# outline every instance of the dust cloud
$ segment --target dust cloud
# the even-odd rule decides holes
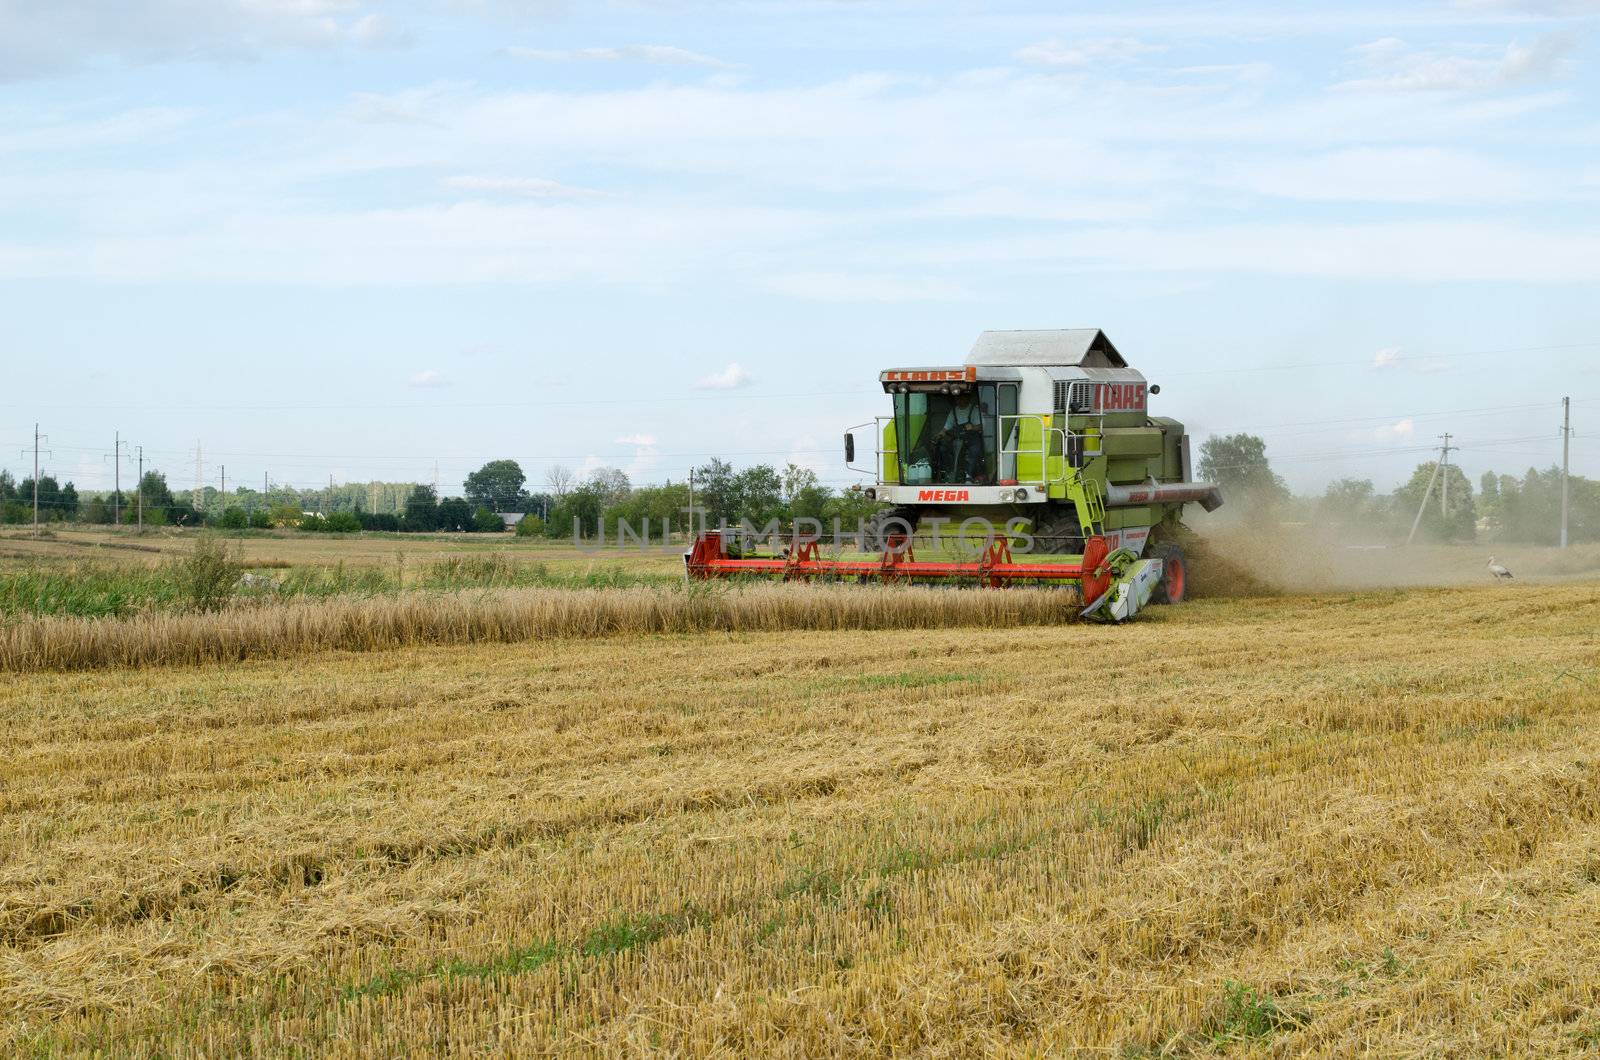
[[[1590,544],[1561,549],[1481,543],[1444,545],[1350,545],[1316,529],[1302,526],[1261,527],[1214,525],[1192,534],[1184,544],[1188,565],[1188,595],[1193,598],[1229,598],[1409,587],[1444,587],[1485,584],[1494,580],[1486,568],[1491,555],[1511,570],[1518,582],[1600,580],[1600,545]]]

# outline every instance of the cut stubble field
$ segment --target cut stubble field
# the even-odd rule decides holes
[[[1197,601],[1125,626],[640,634],[306,655],[217,666],[6,674],[0,692],[0,1050],[52,1055],[687,1053],[1191,1053],[1213,1051],[1428,1055],[1587,1054],[1600,1040],[1600,585],[1570,584]]]

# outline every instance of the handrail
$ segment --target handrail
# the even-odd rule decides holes
[[[1013,458],[1013,471],[1020,457],[1035,456],[1040,460],[1038,478],[1016,479],[1017,484],[1043,489],[1067,480],[1073,471],[1068,460],[1069,442],[1073,431],[1052,425],[1052,416],[1044,414],[1010,414],[996,416],[997,446],[996,451],[997,473],[1005,457]],[[1007,423],[1017,426],[1017,435],[1020,443],[1020,422],[1035,419],[1041,426],[1040,437],[1034,446],[1006,446]],[[875,434],[875,464],[873,472],[879,485],[887,484],[882,476],[884,457],[892,451],[883,448],[884,423],[894,424],[895,416],[876,416],[872,424]],[[1052,438],[1060,438],[1059,453],[1062,459],[1062,472],[1054,477],[1050,473],[1049,459],[1052,455]],[[896,427],[894,453],[898,464],[903,464],[904,454],[899,451],[899,435]]]

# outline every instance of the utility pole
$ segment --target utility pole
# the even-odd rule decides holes
[[[1573,399],[1569,397],[1563,397],[1562,402],[1562,548],[1566,548],[1566,451],[1570,446],[1573,439]]]
[[[32,449],[33,461],[33,488],[32,492],[33,506],[33,532],[36,537],[39,532],[39,510],[38,491],[40,475],[39,458],[41,437],[38,423],[35,423],[34,440]],[[22,457],[26,457],[30,451],[25,447],[19,451]],[[44,440],[49,441],[46,436]]]
[[[1448,527],[1449,513],[1448,495],[1449,475],[1449,455],[1451,447],[1450,442],[1451,435],[1447,432],[1442,435],[1443,442],[1441,459],[1442,471],[1441,513]]]
[[[1406,541],[1407,547],[1411,544],[1419,526],[1423,514],[1429,501],[1434,484],[1439,475],[1443,460],[1436,462],[1421,502]]]
[[[39,425],[36,421],[34,433],[33,456],[33,488],[32,492],[33,508],[33,532],[36,537],[39,532],[38,490],[40,474],[39,467],[39,450],[40,440]]]
[[[143,520],[143,447],[137,445],[138,455],[138,482],[136,508],[138,533],[142,534]]]

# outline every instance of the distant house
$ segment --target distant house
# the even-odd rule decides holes
[[[504,525],[505,530],[510,531],[514,531],[517,525],[524,517],[526,513],[516,512],[505,512],[498,513]]]

